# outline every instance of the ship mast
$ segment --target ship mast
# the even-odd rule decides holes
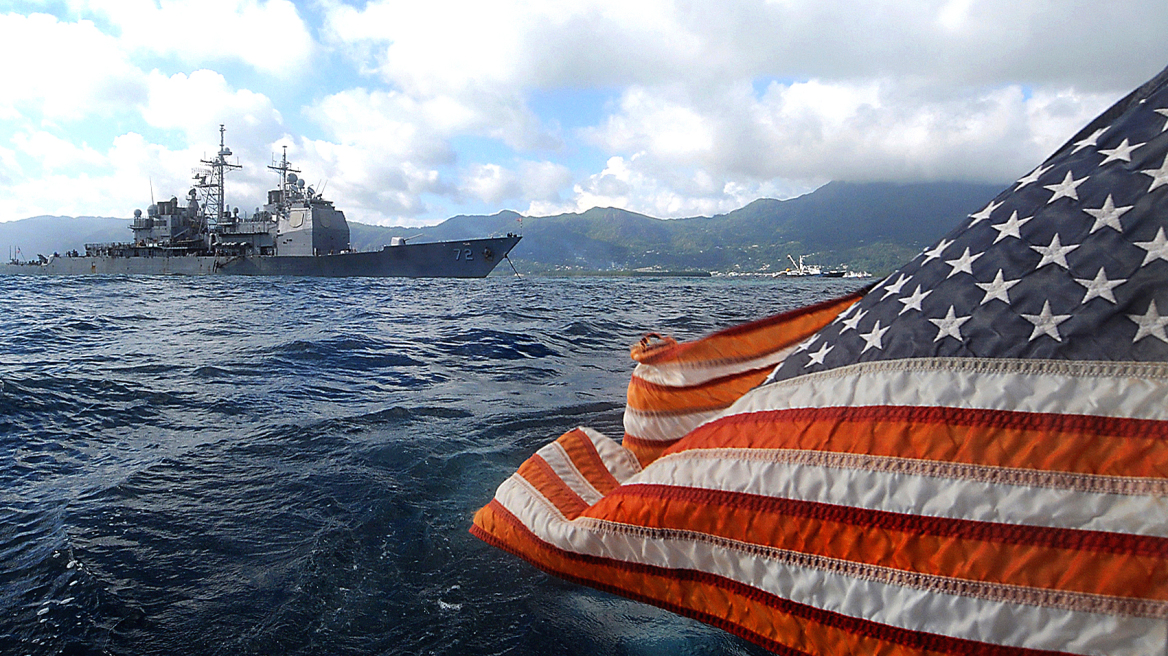
[[[283,148],[282,158],[279,164],[269,165],[268,168],[280,174],[280,192],[277,204],[277,217],[286,217],[291,195],[290,193],[288,177],[290,173],[300,173],[301,171],[291,167],[287,159],[287,147],[286,144]]]
[[[228,163],[226,157],[232,155],[231,150],[225,146],[224,137],[225,129],[223,124],[220,124],[220,146],[218,154],[211,160],[200,160],[204,167],[194,169],[195,187],[199,189],[202,200],[202,205],[211,221],[211,227],[217,227],[227,217],[225,203],[225,172],[230,170],[241,169],[241,165]],[[214,211],[213,216],[209,211],[212,207]]]

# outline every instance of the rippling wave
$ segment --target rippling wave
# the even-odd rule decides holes
[[[88,277],[47,279],[9,277],[6,309],[0,317],[0,645],[0,653],[26,654],[725,654],[762,652],[730,635],[657,609],[558,581],[468,535],[471,515],[534,449],[579,424],[620,437],[624,392],[632,366],[627,348],[649,330],[685,338],[845,293],[857,286],[849,282],[661,279],[491,279],[455,281]]]

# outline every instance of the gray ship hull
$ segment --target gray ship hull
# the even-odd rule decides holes
[[[120,256],[101,256],[53,257],[44,262],[0,265],[0,274],[50,275],[215,275],[349,277],[482,278],[489,274],[521,239],[517,234],[504,237],[388,246],[377,252],[355,252],[316,256],[254,256],[170,255],[160,250],[149,250],[144,254]]]

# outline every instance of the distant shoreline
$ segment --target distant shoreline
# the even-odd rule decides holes
[[[643,278],[670,277],[708,278],[714,276],[710,271],[696,270],[650,271],[622,270],[583,270],[579,271],[535,271],[528,273],[520,271],[520,275],[528,275],[534,277],[561,278],[596,277],[639,277]],[[505,271],[497,268],[496,272],[500,274]]]

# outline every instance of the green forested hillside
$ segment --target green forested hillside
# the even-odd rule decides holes
[[[522,218],[509,210],[490,216],[457,216],[427,228],[380,227],[350,222],[353,247],[358,250],[377,250],[394,236],[427,241],[468,238],[515,232],[525,236],[510,257],[526,273],[634,270],[649,267],[671,270],[694,269],[731,272],[779,271],[789,267],[788,255],[827,267],[845,266],[881,273],[892,270],[956,226],[966,216],[984,206],[1003,186],[962,183],[897,184],[833,182],[805,196],[788,200],[761,199],[725,215],[663,220],[619,209],[596,208],[577,214]],[[43,216],[0,224],[0,258],[19,246],[25,259],[73,249],[83,250],[85,243],[130,240],[129,219]]]
[[[414,230],[353,226],[354,243],[371,249],[388,242],[389,236],[413,233],[424,239],[454,239],[487,234],[519,231],[525,236],[511,257],[532,271],[581,271],[628,270],[647,267],[720,271],[776,271],[789,267],[788,255],[827,267],[844,266],[876,272],[891,270],[943,236],[966,216],[982,207],[1001,190],[1002,185],[959,183],[894,184],[884,183],[831,183],[810,194],[790,200],[761,199],[726,215],[665,220],[617,209],[595,208],[584,213],[523,218],[521,229],[516,212],[503,212],[490,216],[459,216],[433,227]]]

